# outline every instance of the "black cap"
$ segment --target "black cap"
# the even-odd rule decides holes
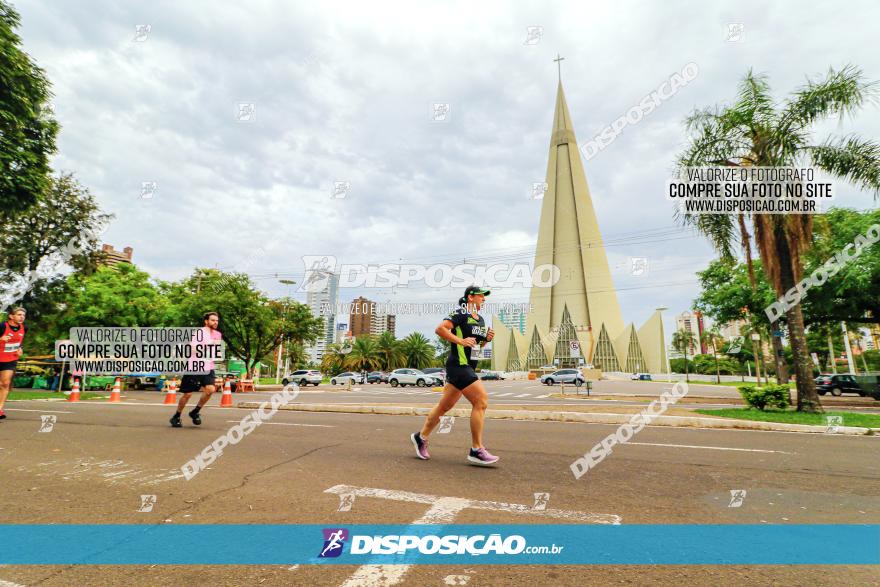
[[[490,290],[480,286],[473,285],[466,288],[464,295],[465,298],[470,295],[475,294],[481,294],[485,296],[490,295]]]

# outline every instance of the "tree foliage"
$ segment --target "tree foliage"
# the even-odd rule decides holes
[[[49,79],[22,48],[21,39],[16,31],[20,26],[20,16],[8,2],[0,0],[0,221],[6,222],[35,204],[48,188],[50,171],[49,158],[56,149],[55,139],[59,128],[49,107],[51,95]]]

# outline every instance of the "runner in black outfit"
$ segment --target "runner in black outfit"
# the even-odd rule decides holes
[[[495,333],[486,326],[483,317],[477,314],[490,290],[472,285],[465,290],[465,294],[459,301],[460,308],[450,314],[435,330],[436,334],[451,343],[450,353],[446,363],[446,383],[442,397],[427,417],[422,430],[411,435],[411,440],[419,458],[425,460],[430,458],[427,449],[427,438],[438,424],[441,416],[453,408],[463,394],[472,404],[470,421],[472,444],[468,457],[470,463],[483,466],[495,464],[500,458],[489,453],[482,443],[482,431],[488,400],[487,392],[473,369],[477,366],[476,351],[481,343],[491,341]]]

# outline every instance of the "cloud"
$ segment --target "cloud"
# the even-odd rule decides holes
[[[233,268],[260,247],[267,253],[249,273],[271,296],[285,293],[274,274],[302,278],[301,255],[330,254],[347,263],[454,260],[466,252],[516,255],[535,242],[541,202],[528,198],[532,183],[544,180],[557,73],[553,58],[559,51],[569,107],[581,145],[691,60],[700,65],[699,77],[584,165],[604,238],[621,241],[608,249],[611,267],[634,255],[656,260],[636,291],[623,289],[632,278],[614,273],[625,320],[640,323],[660,304],[680,312],[697,295],[696,285],[685,283],[714,256],[699,236],[647,243],[623,237],[643,230],[675,227],[671,208],[661,195],[675,155],[683,143],[681,120],[692,108],[726,102],[735,96],[736,83],[750,66],[767,74],[780,96],[813,75],[857,57],[868,78],[880,80],[880,55],[862,50],[874,44],[873,29],[863,25],[878,18],[877,7],[865,2],[843,11],[829,5],[802,10],[789,3],[740,2],[734,6],[576,2],[517,7],[501,3],[324,3],[309,5],[267,1],[235,4],[160,1],[129,8],[107,0],[71,4],[32,0],[20,3],[25,46],[54,81],[56,111],[63,126],[54,167],[74,172],[116,219],[104,238],[118,247],[133,246],[135,261],[160,279],[179,279],[198,266]],[[854,121],[828,121],[821,130],[880,136],[880,114],[869,106]],[[432,332],[437,317],[400,318],[397,332]],[[870,196],[843,186],[840,204],[863,207],[875,205]],[[448,122],[432,122],[430,114],[433,103],[450,104]],[[543,26],[543,37],[537,45],[524,45],[527,26]],[[254,103],[255,120],[241,123],[236,117],[240,103]],[[726,41],[728,23],[744,23],[742,42]],[[391,292],[343,291],[341,303],[362,295],[379,299]],[[352,183],[345,199],[330,198],[335,180]],[[156,181],[159,187],[151,201],[139,198],[143,181]],[[412,292],[401,295],[457,298],[458,292]],[[145,42],[133,41],[137,24],[151,25]],[[511,291],[505,297],[527,302],[527,293]]]

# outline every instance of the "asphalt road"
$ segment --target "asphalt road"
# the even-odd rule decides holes
[[[573,405],[594,404],[643,405],[652,398],[658,398],[662,391],[670,389],[671,384],[666,382],[652,382],[604,380],[595,382],[590,397],[596,399],[565,399],[553,396],[563,391],[561,385],[547,386],[535,381],[485,381],[491,406],[500,407],[507,405]],[[382,403],[431,405],[437,401],[438,393],[430,388],[422,388],[411,386],[393,388],[386,384],[357,384],[349,391],[346,386],[324,384],[319,386],[307,386],[301,389],[297,401],[305,403]],[[687,395],[676,404],[680,407],[698,407],[702,408],[727,407],[744,405],[736,388],[693,384],[689,384]],[[880,413],[880,401],[853,395],[845,395],[840,397],[824,396],[821,401],[828,409],[843,408]],[[267,399],[275,391],[280,390],[282,386],[270,386],[255,394],[234,394],[236,401],[245,398],[260,401]],[[160,395],[155,392],[131,392],[131,398],[156,400]],[[565,385],[564,392],[573,395],[577,390],[573,385]],[[578,392],[586,398],[586,391],[582,387]]]
[[[649,427],[578,481],[568,465],[616,427],[609,425],[494,420],[487,423],[486,445],[503,459],[496,469],[478,468],[465,464],[469,439],[467,419],[456,419],[451,432],[432,436],[430,462],[416,459],[406,436],[421,425],[420,417],[282,412],[222,455],[209,469],[186,482],[179,467],[246,414],[246,410],[207,408],[203,427],[169,428],[170,407],[132,401],[121,404],[94,403],[17,402],[6,407],[10,418],[0,423],[0,466],[4,488],[0,502],[7,523],[314,523],[340,525],[359,523],[410,523],[422,516],[429,506],[392,499],[400,491],[532,506],[534,492],[550,493],[549,507],[589,516],[617,516],[622,524],[739,523],[880,523],[880,471],[877,466],[879,438]],[[546,582],[556,585],[659,584],[818,584],[829,585],[878,584],[876,567],[679,567],[413,566],[400,579],[400,585],[501,585]],[[22,585],[176,585],[181,584],[342,585],[358,571],[354,566],[117,567],[73,566],[9,567],[0,568],[0,580]],[[566,522],[532,514],[490,509],[466,509],[455,516],[455,523],[541,523]],[[328,490],[340,486],[376,489],[381,497],[357,497],[350,512],[337,512],[341,498]],[[139,512],[141,495],[157,495],[153,512]],[[747,491],[741,507],[729,508],[731,490]],[[50,432],[39,432],[42,415],[57,418]],[[46,548],[73,548],[77,545],[52,544]]]

